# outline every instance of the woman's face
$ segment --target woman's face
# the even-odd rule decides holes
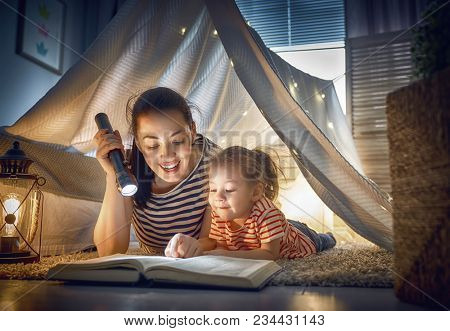
[[[196,134],[195,127],[190,127],[179,110],[171,109],[163,112],[153,111],[138,117],[137,122],[136,139],[137,145],[144,157],[147,164],[156,175],[160,179],[168,183],[175,184],[186,178],[195,166],[192,155],[192,145]]]

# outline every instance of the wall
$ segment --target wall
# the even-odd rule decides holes
[[[0,31],[2,38],[2,43],[0,55],[0,98],[1,102],[0,109],[0,126],[6,126],[11,125],[17,120],[41,98],[46,94],[49,89],[57,83],[61,76],[51,72],[44,68],[15,53],[17,33],[19,0],[7,0],[0,3]],[[113,0],[90,1],[86,0],[62,0],[66,5],[66,11],[64,29],[64,40],[63,73],[80,59],[79,55],[87,48],[115,13],[121,1]]]
[[[347,38],[354,38],[366,36],[374,36],[380,34],[403,30],[407,29],[416,23],[421,18],[421,14],[430,0],[363,0],[345,0],[346,28],[346,34]]]

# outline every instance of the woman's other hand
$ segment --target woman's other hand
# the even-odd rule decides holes
[[[103,129],[98,131],[94,137],[94,141],[97,146],[96,157],[105,172],[106,172],[107,176],[115,176],[114,169],[110,160],[108,156],[110,151],[117,149],[121,150],[124,156],[125,154],[124,145],[123,147],[122,139],[118,130],[114,131],[114,133],[108,133],[108,131]]]
[[[165,250],[165,255],[169,257],[183,258],[187,258],[202,255],[203,252],[198,240],[192,237],[179,233],[178,233],[170,240]]]

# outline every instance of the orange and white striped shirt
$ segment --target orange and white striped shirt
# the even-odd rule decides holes
[[[209,237],[217,241],[220,245],[224,246],[229,250],[250,250],[260,248],[262,243],[268,243],[276,239],[281,238],[280,253],[280,258],[301,258],[316,253],[316,247],[310,238],[287,221],[284,215],[271,201],[266,198],[262,198],[254,204],[249,217],[241,228],[234,230],[230,228],[230,222],[223,220],[213,211],[212,214],[212,222]]]

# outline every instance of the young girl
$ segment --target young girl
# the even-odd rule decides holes
[[[126,252],[129,245],[131,222],[134,226],[136,235],[143,249],[151,251],[155,248],[164,248],[175,234],[181,233],[192,238],[192,247],[204,250],[212,248],[211,241],[208,237],[211,213],[208,206],[208,162],[219,148],[202,135],[197,134],[190,107],[186,100],[176,92],[166,87],[157,87],[146,91],[140,95],[128,110],[128,117],[134,138],[130,162],[132,173],[136,176],[139,186],[138,191],[134,197],[123,197],[117,190],[115,174],[108,155],[111,150],[118,149],[125,151],[118,131],[111,133],[100,129],[94,137],[97,147],[96,157],[106,173],[106,190],[102,206],[94,232],[94,240],[100,256]],[[172,242],[177,242],[178,235]]]
[[[210,187],[209,202],[212,209],[212,222],[209,237],[216,241],[216,249],[203,253],[210,255],[223,255],[244,258],[274,260],[280,258],[301,258],[335,246],[336,242],[332,234],[318,234],[303,223],[292,221],[287,221],[282,212],[275,206],[274,202],[277,197],[279,188],[277,175],[278,171],[276,166],[268,154],[257,150],[251,150],[241,147],[231,147],[222,151],[210,162]]]

